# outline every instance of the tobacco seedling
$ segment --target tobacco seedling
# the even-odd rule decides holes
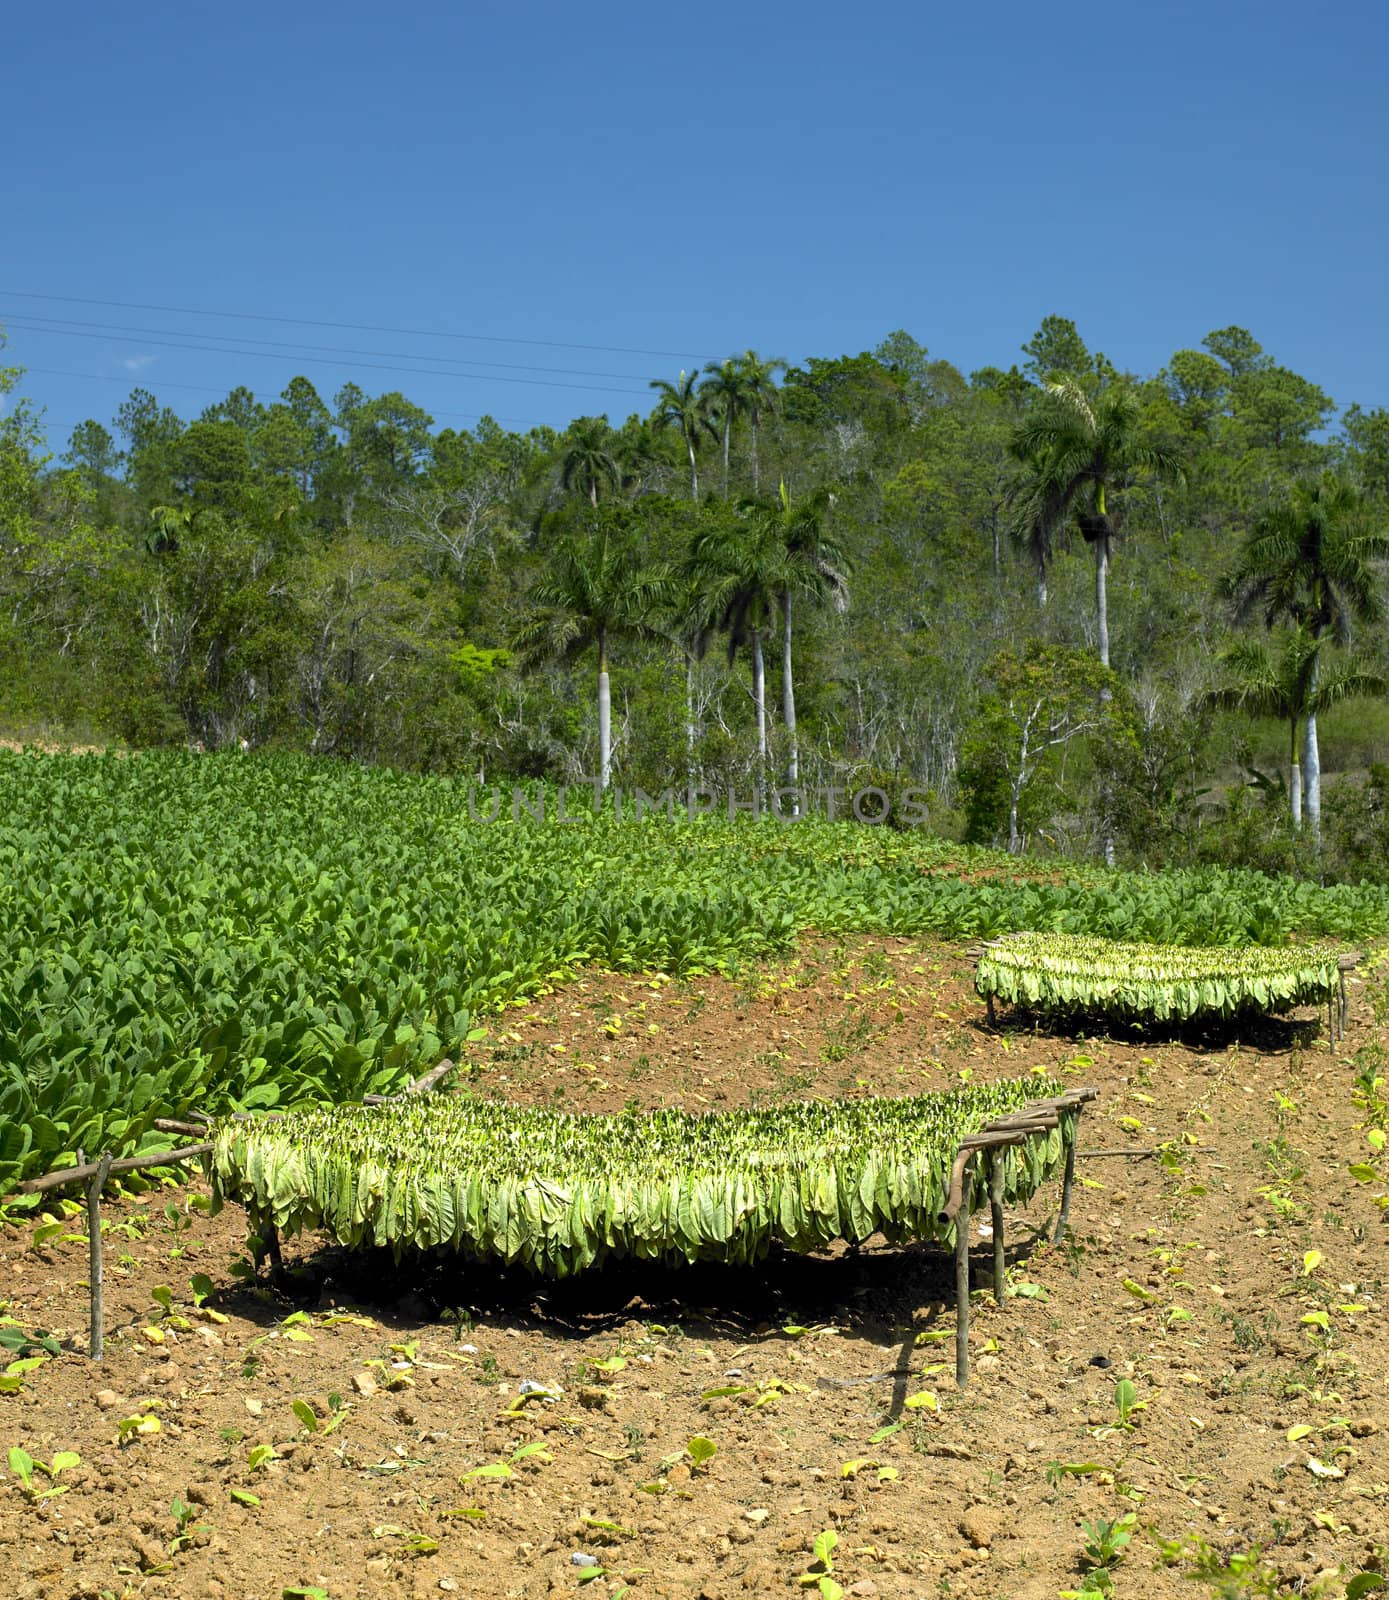
[[[194,1534],[208,1532],[207,1524],[193,1524],[197,1513],[195,1507],[186,1503],[180,1497],[175,1497],[171,1504],[171,1513],[174,1519],[176,1528],[175,1535],[167,1548],[170,1555],[177,1554],[192,1538]]]
[[[1117,1519],[1085,1520],[1082,1525],[1088,1537],[1083,1552],[1083,1559],[1089,1569],[1082,1580],[1083,1586],[1078,1590],[1061,1591],[1062,1600],[1085,1600],[1096,1595],[1110,1595],[1113,1585],[1113,1570],[1123,1558],[1137,1523],[1136,1515],[1131,1512]]]
[[[136,1436],[143,1436],[157,1434],[162,1430],[162,1422],[155,1412],[159,1401],[146,1401],[143,1406],[141,1413],[121,1420],[117,1424],[117,1444],[123,1445]]]
[[[839,1542],[838,1535],[832,1530],[827,1529],[818,1534],[813,1543],[814,1559],[806,1573],[799,1577],[798,1582],[802,1588],[816,1588],[823,1600],[842,1600],[843,1588],[832,1576],[834,1565],[832,1555]]]
[[[687,1445],[687,1452],[690,1458],[692,1472],[705,1472],[717,1452],[717,1447],[713,1441],[703,1436],[693,1436]]]
[[[69,1486],[55,1483],[60,1473],[81,1463],[77,1452],[61,1451],[55,1454],[51,1463],[45,1463],[31,1456],[20,1447],[12,1447],[7,1455],[10,1469],[19,1479],[23,1493],[31,1503],[36,1504],[66,1492]],[[41,1491],[35,1487],[34,1474],[37,1470],[49,1478],[50,1487]]]

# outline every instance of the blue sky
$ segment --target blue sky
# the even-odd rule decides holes
[[[1066,315],[1120,366],[1147,373],[1212,329],[1236,321],[1341,403],[1388,404],[1384,84],[1389,21],[1382,6],[1273,3],[838,5],[759,0],[697,6],[381,4],[76,5],[10,9],[3,53],[8,148],[0,190],[0,323],[58,449],[82,417],[108,419],[136,381],[188,416],[240,382],[268,399],[301,370],[329,397],[349,377],[371,392],[398,388],[454,427],[488,412],[516,426],[648,409],[647,379],[749,347],[794,361],[868,349],[898,326],[964,369],[1011,362],[1046,313]],[[83,299],[424,331],[406,334],[74,303]],[[243,350],[173,348],[232,341]]]

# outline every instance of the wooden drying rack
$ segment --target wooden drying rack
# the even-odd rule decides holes
[[[1018,1111],[996,1119],[961,1141],[952,1165],[945,1202],[938,1216],[942,1225],[955,1224],[956,1334],[956,1379],[962,1388],[969,1378],[969,1218],[972,1210],[965,1207],[966,1183],[974,1159],[989,1151],[989,1193],[993,1233],[993,1293],[1000,1305],[1006,1293],[1003,1200],[1004,1165],[995,1153],[1026,1143],[1029,1138],[1056,1129],[1067,1115],[1077,1119],[1085,1105],[1099,1096],[1096,1088],[1083,1088],[1031,1102]],[[15,1187],[17,1193],[42,1193],[76,1181],[85,1185],[90,1265],[90,1358],[100,1361],[103,1354],[103,1287],[100,1197],[105,1183],[112,1174],[155,1170],[197,1159],[211,1150],[212,1143],[205,1141],[173,1150],[117,1160],[107,1153],[93,1163],[80,1160],[77,1166],[23,1182]],[[363,1104],[380,1105],[433,1091],[455,1068],[447,1058],[396,1096],[367,1096]],[[1066,1228],[1074,1185],[1077,1130],[1073,1127],[1067,1142],[1062,1197],[1053,1239],[1059,1241]],[[212,1120],[200,1113],[197,1123],[157,1118],[152,1126],[161,1131],[188,1134],[201,1131]],[[273,1226],[265,1231],[263,1258],[278,1268],[281,1255]],[[233,1114],[232,1121],[277,1120],[283,1113]],[[1143,1155],[1148,1151],[1103,1153]]]
[[[1002,1306],[1006,1293],[1006,1266],[1003,1205],[1004,1164],[997,1152],[1026,1143],[1029,1138],[1058,1128],[1066,1116],[1074,1119],[1066,1149],[1062,1194],[1053,1240],[1059,1243],[1067,1225],[1074,1186],[1078,1120],[1085,1105],[1098,1098],[1099,1089],[1089,1087],[1066,1091],[1054,1097],[1032,1101],[1018,1111],[992,1121],[960,1142],[951,1171],[946,1199],[938,1217],[942,1224],[955,1224],[956,1356],[956,1383],[963,1388],[969,1379],[969,1223],[971,1208],[966,1204],[967,1182],[971,1200],[973,1188],[971,1165],[979,1154],[988,1151],[989,1186],[993,1255],[992,1274],[995,1303]]]
[[[1364,952],[1352,951],[1337,957],[1337,992],[1327,998],[1329,1048],[1335,1054],[1337,1041],[1344,1037],[1348,1023],[1349,1001],[1347,986],[1347,974],[1354,971],[1364,959]],[[999,946],[1019,935],[1011,932],[986,940],[968,950],[966,954],[977,961],[987,949]],[[996,1027],[995,996],[991,993],[985,997],[989,1024]]]

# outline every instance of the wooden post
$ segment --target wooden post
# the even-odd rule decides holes
[[[261,1225],[257,1226],[255,1231],[259,1238],[259,1247],[253,1251],[253,1260],[257,1273],[268,1260],[272,1280],[278,1278],[282,1269],[282,1260],[278,1232],[273,1222],[268,1221]]]
[[[1077,1104],[1071,1124],[1071,1136],[1067,1147],[1061,1204],[1056,1225],[1053,1242],[1058,1243],[1062,1240],[1068,1221],[1075,1176],[1076,1147],[1078,1140],[1078,1127],[1082,1108]]]
[[[99,1161],[96,1172],[88,1179],[86,1193],[89,1243],[89,1273],[90,1319],[89,1355],[93,1361],[101,1361],[103,1354],[103,1258],[100,1216],[100,1197],[112,1164],[112,1155],[108,1151]]]
[[[972,1156],[966,1159],[963,1172],[964,1180],[963,1198],[955,1213],[955,1267],[957,1318],[956,1339],[956,1381],[960,1388],[966,1387],[969,1377],[969,1342],[970,1276],[969,1235],[972,1176],[969,1168]]]
[[[1001,1307],[1004,1303],[1006,1291],[1006,1269],[1003,1202],[1006,1152],[1001,1148],[996,1148],[990,1152],[990,1181],[989,1188],[991,1219],[993,1235],[993,1285],[996,1304]]]

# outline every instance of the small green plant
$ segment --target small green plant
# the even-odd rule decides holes
[[[713,1441],[703,1436],[693,1436],[687,1446],[687,1452],[690,1458],[692,1472],[697,1473],[707,1471],[708,1465],[717,1454],[717,1447]]]
[[[207,1525],[194,1523],[198,1512],[195,1507],[176,1496],[171,1503],[171,1514],[175,1523],[175,1535],[168,1547],[169,1555],[175,1555],[190,1542],[195,1534],[209,1532]]]
[[[1079,1479],[1105,1471],[1099,1462],[1066,1463],[1053,1459],[1047,1466],[1045,1475],[1048,1485],[1054,1490],[1059,1490],[1063,1480],[1067,1478]]]
[[[1136,1514],[1130,1512],[1116,1519],[1084,1520],[1083,1525],[1088,1537],[1084,1550],[1084,1558],[1092,1569],[1112,1569],[1123,1557],[1137,1523]]]
[[[814,1559],[806,1573],[799,1577],[798,1582],[802,1588],[815,1588],[823,1600],[841,1600],[844,1592],[841,1585],[832,1576],[834,1568],[833,1553],[839,1542],[838,1535],[832,1530],[827,1529],[819,1533],[815,1538],[812,1545]]]
[[[80,1464],[81,1457],[74,1451],[58,1451],[49,1464],[30,1456],[22,1447],[12,1447],[8,1454],[8,1462],[11,1472],[19,1479],[22,1491],[30,1503],[36,1504],[67,1492],[69,1486],[57,1484],[56,1480],[61,1473]],[[49,1488],[38,1489],[34,1474],[39,1471],[49,1479]]]

